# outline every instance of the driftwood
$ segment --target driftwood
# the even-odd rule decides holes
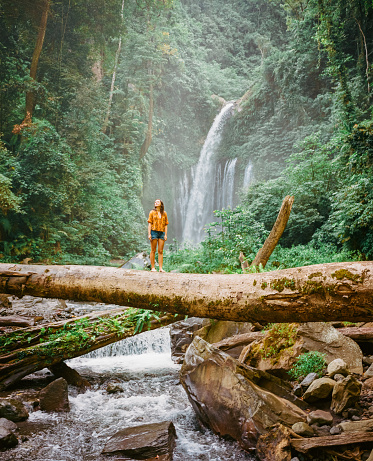
[[[264,244],[255,257],[251,265],[257,267],[261,264],[264,268],[283,233],[286,227],[291,211],[292,205],[294,201],[294,196],[286,196],[283,202],[279,212],[275,223],[271,231]]]
[[[156,273],[148,271],[125,270],[111,267],[79,266],[53,266],[0,264],[0,293],[14,294],[20,297],[25,294],[35,296],[84,301],[94,301],[212,319],[248,322],[275,322],[273,323],[320,321],[362,321],[367,322],[373,320],[373,261],[360,262],[352,262],[323,264],[269,272],[246,274],[192,274]],[[19,273],[18,277],[5,275],[8,270]]]
[[[331,436],[316,437],[299,439],[291,439],[291,446],[298,451],[304,453],[314,448],[318,448],[327,447],[347,445],[352,444],[369,442],[373,442],[373,432],[347,432],[339,435]]]
[[[367,327],[346,327],[336,329],[344,335],[352,339],[357,342],[373,342],[373,328]]]
[[[240,346],[249,344],[254,341],[262,339],[264,337],[264,333],[260,332],[253,332],[236,335],[222,340],[218,342],[213,344],[214,347],[224,351]]]
[[[46,367],[57,373],[65,373],[67,369],[54,366],[65,360],[80,356],[112,343],[141,332],[147,329],[155,329],[185,318],[171,314],[165,315],[158,319],[154,318],[148,323],[144,324],[135,334],[136,319],[132,320],[127,308],[117,308],[115,309],[98,312],[66,321],[51,323],[25,329],[21,329],[2,335],[0,339],[0,390],[8,387],[25,376]],[[74,328],[80,320],[85,322],[80,324],[79,336]],[[103,319],[113,319],[105,323]]]

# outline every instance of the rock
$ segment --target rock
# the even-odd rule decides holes
[[[176,363],[182,363],[184,359],[185,353],[187,348],[191,343],[193,339],[193,333],[205,326],[211,325],[210,319],[204,319],[193,317],[187,319],[182,321],[176,322],[170,325],[171,353],[172,360]]]
[[[68,397],[68,386],[67,381],[63,378],[58,378],[52,382],[39,392],[40,404],[40,408],[42,411],[53,412],[62,412],[69,411],[70,409]]]
[[[140,252],[133,257],[122,265],[120,268],[125,269],[141,269],[150,268],[151,266],[150,259],[148,255],[144,252]]]
[[[144,460],[150,458],[155,458],[160,459],[160,457],[166,455],[171,461],[173,452],[175,445],[176,433],[175,428],[172,422],[163,422],[148,424],[125,428],[113,435],[106,444],[102,452],[105,454],[118,454],[135,459],[140,459]]]
[[[364,356],[363,359],[362,358],[364,364],[369,366],[369,365],[373,364],[373,357],[372,355],[370,356]]]
[[[343,360],[346,364],[351,373],[355,373],[362,374],[363,370],[362,363],[363,354],[360,348],[355,341],[345,336],[333,327],[323,322],[310,322],[299,325],[298,334],[302,337],[303,343],[303,347],[310,351],[318,351],[322,353],[326,353],[326,362],[329,363],[338,358]]]
[[[306,420],[306,413],[292,403],[259,386],[260,381],[270,381],[269,375],[244,365],[240,362],[214,347],[197,336],[188,348],[180,374],[180,380],[197,415],[201,422],[222,436],[229,436],[237,440],[244,449],[251,449],[255,447],[257,438],[275,424],[280,423],[289,427],[297,422]],[[272,377],[274,386],[279,378]]]
[[[367,369],[363,375],[365,377],[369,378],[373,377],[373,364],[371,364],[368,369]]]
[[[331,426],[330,433],[332,435],[339,435],[342,431],[340,427],[338,426],[333,426],[332,428]]]
[[[368,420],[352,421],[347,421],[339,423],[337,427],[338,427],[344,432],[372,432],[373,430],[373,419],[366,419]]]
[[[345,377],[344,375],[340,374],[339,375],[338,373],[334,375],[333,378],[336,382],[338,382],[342,381]]]
[[[348,367],[345,361],[339,358],[338,358],[329,363],[328,367],[327,368],[327,373],[329,377],[333,378],[336,374],[340,374],[346,377],[349,373]]]
[[[373,377],[371,378],[369,378],[363,382],[363,386],[362,384],[364,390],[373,390]]]
[[[317,373],[310,373],[301,381],[300,386],[302,386],[304,388],[308,388],[318,377]]]
[[[337,383],[333,380],[329,378],[320,378],[315,380],[307,390],[303,396],[303,400],[307,401],[309,403],[313,403],[319,400],[327,399],[331,396],[334,387]]]
[[[298,384],[294,386],[293,391],[294,395],[298,397],[301,397],[303,393],[302,385]]]
[[[311,437],[315,435],[314,431],[310,426],[309,424],[303,422],[299,422],[294,424],[293,423],[292,430],[297,434],[306,437]]]
[[[0,399],[0,418],[5,418],[11,421],[16,422],[22,421],[26,420],[29,416],[27,409],[23,403],[16,399],[9,398],[11,399]]]
[[[106,391],[109,394],[123,392],[123,388],[121,384],[120,383],[115,381],[112,381],[107,384]]]
[[[18,444],[18,440],[14,432],[17,428],[17,425],[13,422],[5,418],[0,418],[0,450],[3,450],[7,449],[12,448]]]
[[[333,417],[330,412],[320,410],[316,410],[308,414],[307,419],[307,423],[310,425],[314,424],[321,425],[331,425],[333,422]]]
[[[331,406],[331,410],[338,414],[342,413],[345,409],[353,406],[359,401],[362,385],[353,375],[349,375],[342,381],[336,383],[333,390]]]
[[[373,450],[372,450],[369,455],[369,456],[366,461],[373,461]]]
[[[310,351],[316,351],[326,354],[325,362],[329,363],[336,359],[341,359],[346,363],[349,370],[353,373],[363,374],[362,361],[363,353],[355,341],[345,336],[329,324],[321,322],[308,322],[297,326],[296,338],[295,343],[283,348],[276,356],[268,358],[263,356],[263,344],[265,344],[266,337],[259,341],[253,342],[245,358],[245,363],[262,370],[269,371],[277,376],[284,377],[294,364],[298,356],[303,353]],[[289,341],[285,334],[284,344]],[[279,344],[276,337],[276,344]]]
[[[300,461],[298,457],[295,457],[291,458],[291,460],[289,461]]]
[[[330,436],[330,426],[327,425],[319,426],[317,424],[313,424],[311,427],[314,429],[315,433],[318,437],[321,437]]]
[[[256,456],[262,461],[291,461],[291,452],[290,439],[291,433],[288,428],[280,424],[270,429],[270,431],[260,436],[256,446]]]

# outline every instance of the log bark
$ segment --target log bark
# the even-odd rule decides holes
[[[332,436],[317,437],[313,437],[308,439],[291,439],[291,446],[301,453],[305,453],[311,449],[316,448],[338,446],[353,444],[358,443],[373,442],[373,433],[369,433],[367,432],[363,433],[359,432],[349,432],[338,435]]]
[[[2,335],[0,343],[0,390],[7,388],[27,375],[45,367],[61,371],[61,368],[54,367],[64,360],[80,356],[112,343],[139,333],[147,329],[155,329],[185,318],[171,314],[163,315],[160,319],[155,318],[147,325],[135,332],[135,323],[130,320],[127,308],[116,308],[64,321],[46,324],[31,328],[18,330],[14,332]],[[72,340],[72,329],[67,328],[83,318],[91,324],[84,327],[84,336],[77,336]],[[114,318],[113,322],[103,326],[95,321],[110,317]],[[54,336],[58,332],[62,333],[58,337]]]
[[[368,322],[373,320],[373,261],[360,262],[354,262],[323,264],[269,272],[246,274],[202,274],[162,273],[146,271],[127,270],[110,267],[82,266],[53,266],[0,264],[0,293],[13,294],[20,297],[26,295],[83,301],[94,301],[212,319],[248,322],[281,323],[292,322],[335,321]],[[7,275],[7,271],[17,272],[20,276]]]
[[[367,327],[346,327],[344,328],[338,328],[337,330],[344,335],[352,339],[357,342],[373,342],[373,328]]]
[[[283,202],[278,215],[275,223],[270,233],[261,249],[258,252],[251,265],[258,267],[261,263],[264,268],[270,256],[275,248],[285,229],[291,212],[292,205],[294,201],[294,196],[286,196]]]
[[[9,326],[28,327],[32,326],[36,323],[34,318],[18,316],[0,316],[0,326]]]
[[[253,332],[236,335],[222,340],[218,342],[213,344],[214,347],[223,351],[224,351],[240,346],[250,344],[254,341],[259,340],[263,338],[265,334],[260,331],[256,332]]]
[[[40,22],[39,27],[37,39],[32,59],[30,70],[30,77],[32,80],[36,80],[38,64],[44,41],[47,24],[48,17],[50,6],[50,0],[44,0],[43,8]],[[28,91],[26,94],[26,116],[25,120],[27,119],[31,120],[35,104],[35,95],[33,91]]]

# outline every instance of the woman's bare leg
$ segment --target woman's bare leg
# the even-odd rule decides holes
[[[151,270],[155,270],[155,254],[157,246],[158,239],[152,239],[150,243],[151,243],[150,262],[151,260]]]
[[[165,242],[163,239],[158,239],[158,257],[159,269],[161,273],[164,270],[162,269],[163,263],[163,250]]]

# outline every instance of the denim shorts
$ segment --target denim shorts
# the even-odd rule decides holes
[[[165,232],[153,230],[151,230],[151,240],[156,239],[160,239],[164,240],[165,238]]]

